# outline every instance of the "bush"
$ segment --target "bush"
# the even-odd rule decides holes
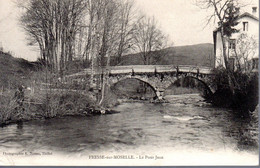
[[[3,92],[0,96],[0,124],[1,125],[6,122],[6,121],[11,119],[11,116],[13,116],[13,107],[14,109],[13,105],[12,96],[13,92],[9,92],[5,91],[7,92]]]
[[[254,111],[258,103],[258,74],[256,73],[252,73],[234,72],[233,75],[237,82],[233,93],[230,86],[229,87],[228,75],[227,71],[224,69],[216,69],[215,72],[215,76],[212,81],[215,86],[216,90],[212,97],[209,98],[211,103],[216,106],[223,107],[233,108],[234,109],[239,110],[242,112]]]
[[[54,94],[52,94],[48,95],[48,99],[49,105],[48,104],[49,112],[51,117],[58,115],[65,115],[80,114],[80,112],[81,110],[94,104],[93,98],[92,100],[89,96],[90,95],[79,93],[80,92],[63,91],[61,92],[57,92]]]

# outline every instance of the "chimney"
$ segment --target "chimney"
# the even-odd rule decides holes
[[[256,15],[257,11],[257,7],[252,7],[252,14],[255,15]]]

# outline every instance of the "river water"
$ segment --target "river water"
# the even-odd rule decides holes
[[[251,119],[236,117],[232,112],[225,109],[214,108],[204,102],[200,95],[192,94],[190,95],[166,96],[169,103],[155,104],[145,102],[123,103],[113,109],[121,112],[116,114],[87,117],[69,117],[57,118],[46,120],[26,122],[22,124],[15,124],[0,128],[0,164],[9,165],[121,165],[258,165],[258,117],[254,115]]]

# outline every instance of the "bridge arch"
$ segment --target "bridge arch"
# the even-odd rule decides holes
[[[117,84],[122,81],[130,79],[134,79],[142,82],[148,85],[156,96],[158,97],[158,88],[151,83],[148,78],[140,76],[136,76],[138,75],[134,76],[125,76],[121,77],[117,78],[119,77],[115,77],[111,78],[110,76],[109,82],[110,80],[109,85],[109,87],[112,88]]]
[[[109,79],[109,84],[110,88],[112,87],[117,83],[124,80],[129,79],[135,79],[145,83],[152,88],[153,92],[154,92],[158,99],[163,99],[165,92],[166,89],[177,81],[180,80],[190,78],[196,80],[203,86],[202,89],[203,97],[208,97],[212,95],[213,94],[211,89],[208,85],[207,83],[207,79],[205,79],[205,77],[192,74],[182,74],[177,77],[175,76],[167,75],[162,78],[160,76],[136,75],[120,75],[110,76]]]
[[[212,90],[209,86],[207,82],[206,82],[204,78],[197,77],[197,76],[188,75],[186,76],[181,76],[173,82],[170,86],[165,89],[167,89],[171,86],[182,80],[189,79],[187,78],[193,79],[199,82],[203,87],[203,96],[206,97],[211,96],[213,94]],[[197,88],[198,90],[198,87]]]

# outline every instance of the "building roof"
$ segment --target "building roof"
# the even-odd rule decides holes
[[[243,14],[239,16],[239,19],[243,17],[249,17],[257,21],[259,21],[259,18],[247,12],[243,13]]]
[[[247,12],[245,12],[241,15],[239,15],[238,19],[245,17],[249,17],[257,21],[259,21],[259,18],[255,16],[254,15]],[[219,31],[219,27],[218,27],[212,32],[216,32]]]

